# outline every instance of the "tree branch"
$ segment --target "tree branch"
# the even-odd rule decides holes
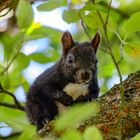
[[[1,82],[0,85],[0,93],[3,93],[8,95],[12,97],[13,99],[15,104],[14,105],[6,103],[0,103],[0,105],[2,105],[8,107],[19,109],[23,111],[25,111],[25,109],[18,101],[14,95],[14,94],[6,90],[2,87]]]
[[[2,140],[6,140],[10,138],[12,138],[21,134],[21,132],[14,132],[16,133],[12,133],[11,135],[4,137],[0,136],[0,139]]]
[[[100,104],[100,111],[95,117],[94,115],[90,118],[81,124],[78,128],[81,132],[82,133],[87,127],[92,125],[98,127],[102,133],[104,140],[124,140],[129,139],[134,136],[139,132],[140,132],[140,119],[139,115],[140,107],[140,71],[136,71],[138,72],[129,75],[127,79],[123,81],[123,85],[125,90],[124,98],[125,106],[122,111],[121,104],[122,100],[121,99],[121,95],[120,84],[114,85],[107,93],[100,97],[94,100],[93,102],[96,102]],[[59,132],[54,129],[53,122],[51,122],[42,130],[38,133],[42,136],[47,137],[48,135],[53,137],[54,135],[57,139],[58,138],[65,133]],[[122,116],[122,134],[120,137],[120,127],[119,123],[121,114]]]
[[[16,106],[14,104],[4,103],[5,102],[0,102],[0,106],[9,107],[10,108],[14,108],[15,110]]]

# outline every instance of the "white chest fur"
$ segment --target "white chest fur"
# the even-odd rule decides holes
[[[65,94],[67,94],[73,98],[73,100],[75,100],[79,97],[82,96],[86,96],[84,95],[88,94],[88,85],[86,84],[80,84],[74,83],[70,83],[68,84],[64,87],[63,91],[67,93]],[[65,106],[59,102],[57,102],[59,101],[55,102],[58,108],[58,111],[59,113],[65,111],[66,110],[66,106]]]
[[[85,96],[88,92],[88,85],[86,84],[80,84],[74,83],[70,83],[64,87],[63,91],[67,92],[65,93],[67,94],[73,98],[73,100],[75,100],[79,97],[81,96]]]

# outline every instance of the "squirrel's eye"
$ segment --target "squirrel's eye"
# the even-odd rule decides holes
[[[95,58],[94,63],[97,63],[99,61],[96,59]]]
[[[69,58],[68,63],[73,63],[73,61],[74,60],[70,59]]]
[[[74,61],[74,56],[73,55],[69,55],[67,59],[67,63],[70,64],[72,64]]]

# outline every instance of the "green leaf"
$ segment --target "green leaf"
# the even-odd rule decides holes
[[[137,134],[135,137],[131,138],[131,140],[140,140],[140,134]]]
[[[13,36],[11,44],[14,48],[16,51],[17,53],[17,50],[21,48],[22,46],[23,41],[24,43],[24,39],[25,35],[24,32],[21,31],[19,32]]]
[[[7,124],[15,129],[18,129],[19,131],[25,129],[28,124],[27,117],[25,113],[25,112],[10,108],[2,107],[0,107],[0,121],[7,123]]]
[[[76,22],[80,19],[79,12],[78,10],[68,10],[70,11],[65,10],[63,13],[63,18],[67,23],[71,23]]]
[[[1,80],[0,78],[2,84],[4,88],[8,89],[10,85],[9,74],[6,73],[6,74],[1,77],[0,76]],[[2,71],[3,73],[3,70]]]
[[[79,132],[75,130],[69,130],[65,133],[64,134],[60,139],[63,140],[75,140],[73,139],[78,140],[82,140],[82,136],[81,136],[80,132]]]
[[[58,0],[50,0],[38,6],[37,9],[41,11],[49,11],[54,9],[58,7],[66,6],[67,2],[66,0],[60,0],[62,1]]]
[[[30,55],[31,59],[34,59],[32,60],[36,61],[40,63],[44,63],[43,64],[48,62],[52,62],[57,60],[59,56],[56,52],[50,52],[50,55],[48,51],[48,56],[45,55],[47,54],[42,53],[38,52],[40,53],[35,53]],[[52,55],[52,53],[53,53],[53,54]]]
[[[95,3],[99,3],[100,2],[104,0],[95,0]]]
[[[25,0],[20,0],[16,11],[16,16],[19,28],[21,29],[25,29],[29,27],[32,23],[33,19],[33,10],[31,4],[30,5],[29,1]]]
[[[60,31],[56,30],[55,29],[42,26],[42,27],[37,28],[33,30],[30,34],[26,36],[26,40],[33,40],[41,38],[51,38],[52,40],[55,39],[59,39],[60,37]]]
[[[21,52],[18,54],[18,58],[17,56],[16,61],[19,69],[20,68],[22,70],[28,66],[30,61],[30,57]]]
[[[89,13],[90,14],[85,15],[82,17],[85,24],[91,28],[94,29],[103,29],[103,25],[101,20],[98,15],[96,11],[93,11]],[[111,17],[110,15],[109,17],[107,27],[108,31],[114,31],[116,28],[116,24],[112,18]],[[107,14],[103,12],[100,12],[100,14],[105,24],[106,20]]]
[[[61,116],[54,122],[56,129],[60,130],[69,129],[67,128],[72,128],[76,127],[79,123],[90,117],[91,115],[95,115],[99,110],[99,105],[95,103],[91,102],[93,103],[88,103],[81,105],[77,105],[73,107],[68,108],[67,110],[62,113],[62,116]]]
[[[140,12],[136,12],[138,13],[133,14],[126,22],[124,26],[124,29],[126,33],[132,33],[138,31],[140,31],[140,23],[139,25],[140,21]]]
[[[13,37],[8,34],[4,33],[6,34],[4,34],[0,36],[0,40],[2,44],[4,47],[4,59],[7,59],[5,60],[9,59],[11,52],[12,54],[13,48],[13,44],[12,46],[13,38]]]
[[[31,59],[33,59],[33,60],[38,62],[41,63],[47,63],[47,58],[44,53],[35,53],[30,55]]]
[[[92,1],[88,1],[84,7],[82,9],[86,11],[90,11],[99,10],[101,9],[101,6],[97,4],[95,5],[93,5]]]
[[[35,130],[35,126],[32,125],[28,125],[20,136],[17,140],[26,140],[24,139],[29,140],[34,140]]]
[[[4,57],[6,61],[9,60],[9,59],[13,53],[14,54],[16,51],[17,53],[17,50],[21,45],[23,41],[24,37],[24,32],[21,31],[19,32],[13,36],[12,36],[8,34],[2,34],[4,35],[0,36],[0,40],[4,46]]]
[[[99,130],[95,127],[87,127],[89,128],[85,128],[87,129],[85,130],[83,135],[84,139],[85,140],[103,140],[103,138]]]
[[[108,59],[108,60],[107,59],[104,59],[103,61],[101,61],[101,63],[99,64],[99,69],[98,72],[100,73],[98,75],[101,78],[101,77],[111,77],[113,73],[114,70],[114,66],[113,63],[111,63],[111,61],[110,61],[111,59]],[[103,66],[103,64],[106,64],[105,67],[102,67]],[[106,61],[108,61],[108,63],[106,64]],[[110,62],[110,63],[109,62]],[[109,63],[109,64],[108,63]]]
[[[24,77],[22,80],[22,84],[21,82],[23,88],[24,88],[25,93],[28,93],[29,88],[29,84]]]

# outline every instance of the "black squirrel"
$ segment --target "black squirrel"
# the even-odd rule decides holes
[[[96,52],[98,47],[100,43],[100,34],[97,32],[91,42],[86,42],[82,43],[74,42],[72,37],[70,33],[68,31],[64,33],[62,37],[63,53],[60,59],[51,67],[42,73],[34,82],[30,88],[27,97],[26,107],[27,113],[31,122],[37,126],[37,130],[39,130],[43,128],[44,127],[44,123],[51,120],[55,118],[55,117],[59,112],[61,107],[63,106],[67,106],[71,105],[75,103],[91,101],[92,99],[97,98],[99,93],[99,89],[97,77],[97,63]]]

